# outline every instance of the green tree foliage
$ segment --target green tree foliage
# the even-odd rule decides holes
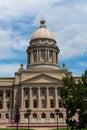
[[[79,114],[79,120],[82,120],[79,122],[82,122],[81,126],[83,123],[83,117],[87,117],[85,115],[87,111],[87,69],[83,74],[82,76],[78,81],[77,83],[74,79],[74,77],[70,76],[72,77],[64,77],[63,79],[63,83],[64,85],[61,91],[61,98],[62,96],[64,106],[66,109],[67,118],[68,120],[74,116],[78,109],[79,111],[78,110]]]

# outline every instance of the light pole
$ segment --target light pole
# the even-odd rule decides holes
[[[58,117],[60,110],[59,109],[55,109],[55,112],[57,116],[57,130],[58,130]]]
[[[15,121],[17,124],[16,130],[18,130],[18,125],[20,118],[19,107],[16,107],[15,117]]]
[[[29,130],[29,116],[31,113],[31,109],[27,109],[27,113],[28,119],[28,130]]]

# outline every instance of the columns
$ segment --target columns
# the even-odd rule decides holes
[[[47,86],[46,90],[47,88],[47,93],[46,97],[47,103],[47,108],[51,107],[49,105],[50,101],[49,100],[49,88]]]
[[[38,108],[41,108],[40,98],[41,100],[40,95],[40,87],[38,87]]]
[[[16,100],[17,89],[15,88],[14,88],[14,110],[15,108],[17,98]]]
[[[41,60],[41,50],[38,50],[38,62],[42,61]]]
[[[21,88],[21,108],[24,108],[24,88]]]
[[[45,62],[47,62],[47,50],[45,50]]]
[[[4,89],[3,94],[3,107],[5,110],[6,106],[5,94],[6,91]]]
[[[35,62],[33,60],[33,51],[30,52],[31,56],[30,59],[30,63],[31,63]]]
[[[49,49],[48,52],[47,56],[48,58],[47,57],[49,63]]]
[[[32,100],[32,90],[30,86],[29,93],[29,107],[32,108],[33,107]]]
[[[38,49],[37,51],[37,63],[39,58],[38,55]]]
[[[57,87],[55,87],[55,108],[58,108],[58,103],[57,92],[57,90],[58,92]]]
[[[53,63],[56,63],[56,53],[57,52],[53,51]]]

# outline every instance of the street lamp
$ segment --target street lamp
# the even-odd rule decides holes
[[[31,109],[27,109],[27,113],[28,121],[28,130],[29,130],[29,116],[31,113]]]
[[[60,110],[59,109],[55,109],[55,112],[57,116],[57,130],[58,130],[58,117]]]
[[[16,107],[15,117],[15,121],[17,124],[16,130],[18,130],[18,125],[20,118],[19,107]]]

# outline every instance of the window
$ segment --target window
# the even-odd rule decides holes
[[[28,114],[26,112],[24,115],[24,118],[28,118]]]
[[[29,89],[28,88],[24,88],[24,95],[28,95],[29,93]]]
[[[52,88],[51,87],[49,93],[50,91],[50,96],[53,96],[54,94],[54,89]]]
[[[35,49],[33,52],[33,58],[35,64],[37,61],[37,51]]]
[[[50,117],[50,118],[54,118],[55,117],[53,112],[52,114],[51,112]]]
[[[0,119],[2,117],[1,113],[0,115]]]
[[[3,108],[3,104],[1,100],[0,103],[0,108]]]
[[[11,102],[7,101],[7,108],[10,108],[10,103]]]
[[[41,117],[44,118],[46,118],[46,114],[44,113],[42,113]]]
[[[3,92],[4,91],[0,90],[0,97],[3,97]]]
[[[41,91],[41,95],[45,95],[45,88],[42,88]]]
[[[37,118],[37,114],[35,112],[33,115],[33,118]]]
[[[33,100],[33,107],[36,108],[37,108],[37,100]]]
[[[63,118],[63,114],[61,113],[59,113],[59,118]]]
[[[9,114],[6,114],[6,118],[9,118]]]
[[[33,89],[33,95],[36,95],[37,94],[37,90],[35,89]]]
[[[57,92],[58,96],[60,96],[61,90],[59,87]]]
[[[6,93],[6,98],[10,97],[10,90],[7,90]]]
[[[59,107],[62,108],[63,107],[63,103],[62,99],[59,99]]]
[[[29,100],[25,100],[25,108],[28,108],[29,106]]]
[[[52,62],[53,60],[53,51],[51,49],[49,52],[49,61]]]
[[[45,61],[45,50],[41,50],[41,55],[42,61]]]
[[[42,99],[42,108],[46,108],[46,100]]]
[[[50,107],[53,108],[54,108],[54,100],[50,100]]]

